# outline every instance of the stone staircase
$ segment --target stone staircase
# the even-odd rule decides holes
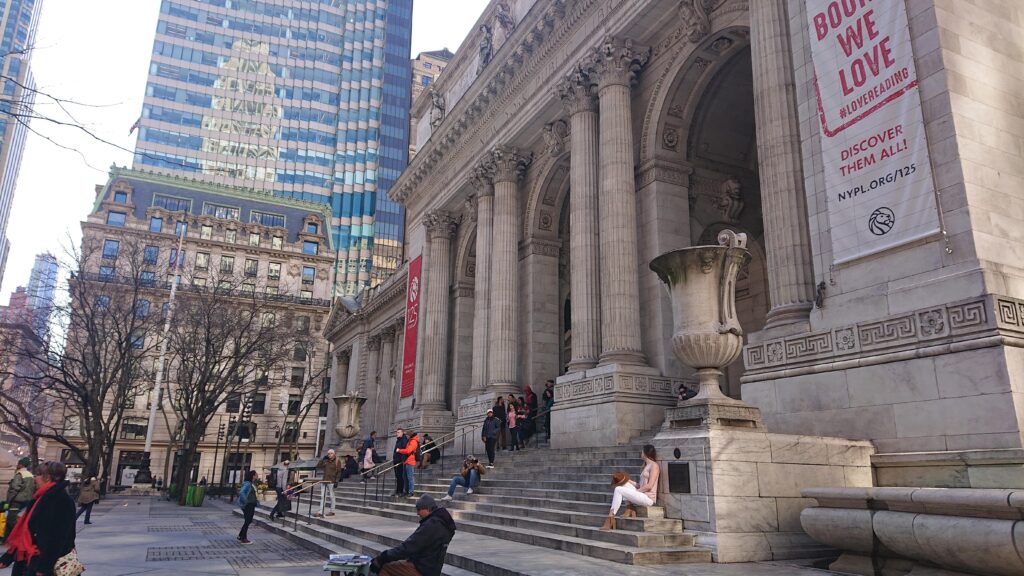
[[[614,564],[642,565],[711,562],[710,550],[694,546],[694,537],[684,532],[681,520],[666,519],[662,507],[639,508],[637,518],[619,518],[617,531],[599,531],[612,498],[608,483],[611,470],[627,470],[635,480],[640,474],[640,445],[564,450],[538,448],[498,454],[495,469],[489,470],[475,493],[469,496],[459,487],[454,501],[444,503],[458,524],[457,542],[469,533],[478,539],[469,550],[475,552],[495,541],[507,548],[516,542],[536,554],[544,549],[572,564],[598,562],[603,566],[591,568],[625,573]],[[418,518],[414,508],[415,499],[384,497],[378,502],[374,482],[364,485],[350,480],[337,485],[338,516],[298,523],[298,536],[369,554],[396,544],[409,534]],[[443,474],[439,464],[417,473],[416,494],[427,492],[440,500],[462,461],[461,454],[447,457]],[[510,566],[482,561],[478,554],[459,555],[453,541],[447,564],[453,568],[488,574],[517,574]],[[392,527],[385,519],[397,522],[394,537],[370,526]],[[393,479],[389,477],[382,493],[392,493]],[[290,532],[293,524],[290,520],[283,531]]]

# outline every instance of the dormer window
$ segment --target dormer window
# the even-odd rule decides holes
[[[128,198],[126,192],[120,191],[114,191],[113,201],[116,203],[121,204],[127,204]]]
[[[314,235],[318,234],[318,224],[315,222],[307,222],[306,227],[306,233]]]

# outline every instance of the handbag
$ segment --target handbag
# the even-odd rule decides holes
[[[72,551],[58,559],[54,566],[54,576],[79,576],[86,571],[86,567],[79,561],[76,549],[73,549]]]

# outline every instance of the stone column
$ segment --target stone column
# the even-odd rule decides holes
[[[427,278],[427,282],[423,313],[424,325],[422,334],[423,356],[423,370],[422,393],[419,397],[419,407],[444,409],[446,374],[448,355],[449,299],[449,279],[451,275],[451,242],[457,226],[457,219],[449,212],[438,210],[427,214],[423,221],[429,236],[430,269]]]
[[[570,120],[571,154],[570,163],[570,253],[572,355],[569,367],[570,372],[585,370],[595,366],[601,354],[601,321],[600,256],[598,206],[598,119],[593,83],[584,69],[577,69],[557,85],[557,93]]]
[[[368,398],[371,396],[371,390],[376,387],[378,368],[377,366],[380,353],[381,343],[381,336],[378,334],[368,336],[367,343],[368,354],[365,378],[359,394]]]
[[[638,240],[636,220],[636,202],[631,115],[631,87],[639,71],[648,59],[650,50],[633,46],[630,40],[607,38],[593,55],[588,71],[599,85],[600,178],[599,209],[602,227],[600,239],[601,279],[601,364],[646,365],[641,342],[639,296]]]
[[[387,421],[391,402],[391,390],[389,372],[393,363],[395,336],[396,330],[394,325],[390,325],[381,330],[381,361],[375,396],[375,403],[372,427],[380,433],[388,425]]]
[[[800,145],[800,140],[786,0],[761,0],[750,3],[751,44],[757,143],[771,310],[767,314],[767,328],[806,320],[813,305],[813,273]]]
[[[334,395],[350,394],[349,385],[349,380],[350,362],[352,351],[351,347],[338,351],[335,356],[335,361],[334,378],[332,378],[332,388],[334,391]]]
[[[493,256],[492,271],[488,362],[489,388],[496,393],[518,392],[517,364],[519,339],[518,334],[518,243],[520,228],[518,185],[532,159],[522,155],[514,148],[499,146],[492,151],[491,158],[494,164],[494,207],[492,252]]]
[[[485,161],[475,166],[472,180],[476,191],[476,226],[474,304],[471,394],[486,391],[488,379],[488,347],[489,317],[491,301],[491,270],[494,186],[493,177],[493,165]]]

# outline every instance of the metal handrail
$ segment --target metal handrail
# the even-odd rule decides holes
[[[444,447],[462,438],[476,430],[476,426],[464,426],[459,430],[455,430],[444,435],[439,439],[434,440],[435,446],[421,453],[424,454],[439,450],[441,451],[441,473],[444,474]],[[389,464],[382,464],[367,471],[366,474],[376,474],[376,500],[381,501],[381,489],[387,473],[404,464],[404,462],[398,463],[393,462]],[[368,486],[364,485],[364,491],[363,500],[364,506],[368,496]]]
[[[312,517],[312,505],[313,497],[312,490],[315,486],[328,483],[326,481],[313,479],[308,479],[300,482],[300,486],[308,482],[310,484],[293,493],[293,496],[297,496],[297,500],[296,511],[294,515],[293,530],[297,530],[298,521],[301,514],[301,506],[302,494],[308,491],[309,493],[309,501],[307,513],[307,525],[311,523],[308,519]]]

